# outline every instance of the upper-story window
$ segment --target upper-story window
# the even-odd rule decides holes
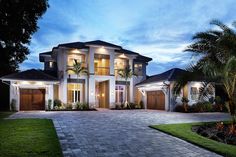
[[[94,69],[95,75],[110,75],[110,57],[109,55],[95,54],[94,57]]]
[[[118,76],[118,71],[119,69],[123,69],[129,65],[129,60],[127,59],[120,58],[116,58],[114,62],[115,74],[115,76]]]
[[[70,54],[69,56],[68,54],[67,61],[67,67],[71,67],[75,64],[75,60],[79,63],[83,63],[82,66],[86,67],[85,60],[85,56],[80,54]],[[73,71],[69,70],[68,73],[70,74],[74,74]]]
[[[53,62],[51,60],[49,63],[49,68],[53,68]]]
[[[143,67],[141,66],[144,66],[140,63],[135,63],[134,66],[134,73],[139,76],[142,76],[143,74]]]

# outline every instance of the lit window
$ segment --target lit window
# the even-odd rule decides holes
[[[69,103],[81,102],[80,101],[81,90],[81,85],[79,84],[70,84],[72,83],[68,84],[67,92],[68,96],[68,98],[67,98]]]
[[[53,62],[50,61],[49,63],[49,67],[52,68],[53,68]]]
[[[125,91],[125,86],[123,85],[116,85],[115,89],[116,97],[116,103],[124,103],[125,97],[125,93],[124,89]]]
[[[142,64],[134,64],[134,73],[137,75],[142,75]]]

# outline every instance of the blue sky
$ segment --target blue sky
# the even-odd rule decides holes
[[[174,67],[185,68],[187,65],[196,61],[196,57],[193,57],[191,53],[187,52],[183,52],[184,48],[192,42],[191,39],[194,33],[212,28],[208,23],[213,19],[218,19],[225,23],[230,25],[236,18],[235,10],[236,10],[236,0],[144,0],[68,0],[64,1],[56,0],[49,0],[50,7],[40,20],[38,24],[40,28],[32,37],[30,48],[31,53],[26,61],[19,66],[21,70],[32,68],[43,68],[43,64],[38,61],[38,53],[50,50],[55,46],[61,43],[73,42],[76,41],[103,40],[117,44],[131,50],[136,51],[143,55],[153,58],[153,61],[148,64],[147,73],[150,75],[159,73]]]

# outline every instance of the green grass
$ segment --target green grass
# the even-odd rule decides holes
[[[2,157],[19,156],[23,157],[28,156],[43,156],[58,157],[62,156],[62,152],[52,120],[44,119],[24,119],[6,120],[0,119],[0,156]],[[3,118],[12,113],[4,113],[0,112],[0,117]]]
[[[150,126],[150,127],[166,133],[172,135],[189,142],[199,146],[222,155],[230,157],[236,157],[236,146],[224,144],[204,137],[192,131],[191,129],[193,125],[202,125],[205,123],[186,123],[184,124],[167,124]]]

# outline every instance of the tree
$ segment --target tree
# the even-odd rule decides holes
[[[46,11],[49,6],[47,0],[35,0],[31,1],[27,0],[0,0],[0,53],[0,76],[10,73],[14,72],[18,70],[19,64],[23,62],[27,57],[25,56],[29,54],[28,44],[29,46],[32,34],[36,32],[38,28],[37,22]]]
[[[78,78],[79,78],[81,74],[87,74],[88,72],[86,67],[84,67],[82,62],[78,62],[75,58],[73,66],[68,68],[67,71],[71,71],[76,74],[78,80]],[[77,98],[79,96],[77,92]],[[78,86],[77,84],[77,88],[78,90]]]
[[[0,0],[0,64],[0,77],[7,74],[17,71],[19,67],[19,64],[23,62],[27,57],[25,56],[29,54],[28,44],[29,46],[32,34],[36,32],[38,28],[37,22],[46,11],[49,6],[48,4],[48,0]],[[3,109],[8,109],[9,101],[9,87],[2,83],[0,83],[0,91],[2,96],[0,99],[1,103],[0,108]]]
[[[119,69],[118,71],[118,75],[125,80],[125,106],[129,106],[130,109],[130,106],[128,100],[128,79],[132,78],[133,74],[135,76],[137,75],[133,73],[131,68],[128,66],[127,66],[123,69]]]
[[[203,86],[200,91],[200,97],[206,95],[207,95],[208,91],[209,83],[214,82],[221,84],[228,98],[227,103],[228,108],[229,112],[232,117],[233,122],[236,122],[235,112],[236,106],[236,82],[235,84],[236,78],[236,63],[235,59],[236,55],[236,32],[231,28],[225,25],[221,22],[216,20],[212,20],[211,24],[216,25],[219,29],[214,30],[210,30],[205,32],[196,33],[193,38],[194,42],[193,44],[189,45],[185,51],[189,51],[194,53],[196,55],[200,55],[201,57],[196,64],[192,65],[188,69],[191,73],[186,74],[187,76],[183,76],[175,83],[174,88],[174,94],[179,93],[181,88],[190,80],[196,79],[199,75],[203,76],[204,80]],[[234,27],[236,27],[235,22],[233,23]],[[180,79],[184,77],[186,79]]]

